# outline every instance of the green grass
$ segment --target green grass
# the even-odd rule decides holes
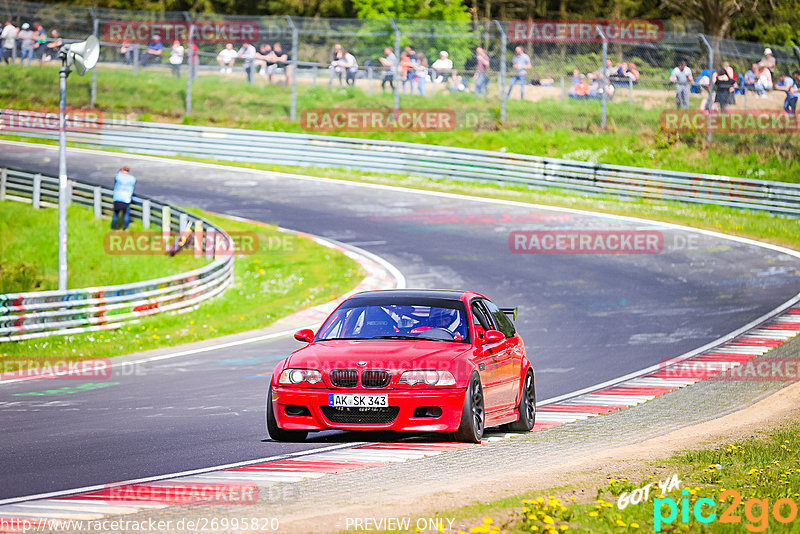
[[[8,200],[0,203],[0,289],[0,293],[7,293],[58,289],[58,210],[50,208],[34,209],[29,205]],[[128,283],[171,275],[201,267],[207,263],[204,259],[186,255],[176,257],[132,255],[111,256],[104,249],[104,237],[109,230],[109,219],[99,221],[93,218],[92,210],[74,205],[68,209],[68,288],[77,288]],[[130,231],[142,231],[140,222],[133,221]]]
[[[189,210],[205,217],[228,231],[254,232],[258,234],[260,246],[255,254],[236,256],[234,285],[218,297],[199,306],[195,311],[179,314],[161,314],[143,318],[139,324],[130,324],[115,330],[0,344],[0,357],[37,362],[51,361],[55,358],[75,361],[119,355],[150,349],[172,346],[265,327],[282,317],[302,308],[329,301],[350,290],[363,278],[363,272],[355,262],[340,252],[319,245],[310,239],[278,231],[274,226],[238,221],[198,210]],[[157,256],[137,256],[149,262],[160,262],[162,258]],[[110,268],[111,262],[94,266],[98,272]],[[195,260],[181,254],[176,257],[178,261]],[[143,280],[148,278],[129,274],[129,278]],[[114,256],[114,263],[121,256]]]
[[[600,129],[600,103],[545,99],[538,102],[509,100],[506,123],[499,124],[499,100],[495,97],[488,100],[473,95],[441,91],[428,97],[402,95],[401,107],[449,108],[456,112],[459,126],[455,131],[422,133],[392,132],[344,133],[348,136],[408,141],[512,152],[607,163],[800,182],[800,163],[795,156],[800,150],[800,136],[796,134],[718,134],[710,147],[702,134],[668,134],[658,128],[660,111],[674,105],[668,92],[649,98],[645,105],[637,103],[630,107],[623,95],[609,104],[609,120],[606,132]],[[227,77],[203,73],[193,87],[193,112],[191,117],[184,117],[185,79],[177,80],[164,71],[147,69],[134,78],[128,70],[101,68],[98,74],[97,106],[108,117],[294,132],[302,131],[300,124],[289,122],[290,88],[282,85],[265,85],[261,79],[251,88],[241,76]],[[52,66],[29,68],[5,67],[0,82],[0,106],[19,109],[56,110],[58,105],[57,69]],[[329,89],[321,79],[321,85],[314,89],[305,81],[298,84],[298,109],[338,107],[343,108],[391,108],[393,97],[376,89],[371,96],[361,88]],[[72,76],[69,81],[68,105],[76,108],[88,106],[90,77]]]
[[[652,464],[644,473],[610,474],[604,483],[553,488],[482,504],[436,512],[435,517],[455,518],[457,523],[475,525],[467,530],[474,533],[572,532],[606,534],[625,532],[654,532],[658,515],[660,532],[724,533],[761,531],[795,533],[800,532],[800,522],[796,518],[789,524],[779,523],[772,514],[775,504],[781,499],[788,499],[800,506],[800,425],[795,423],[768,435],[748,438],[716,448],[686,451]],[[619,508],[620,497],[652,484],[647,500]],[[708,523],[701,522],[694,515],[694,505],[703,498],[714,501],[717,505],[711,508],[708,501],[702,502],[702,515],[716,514],[716,519]],[[677,475],[681,486],[662,493],[657,482],[662,481],[668,488],[673,475]],[[722,501],[721,494],[726,490],[736,490],[742,501],[735,507],[733,494]],[[784,517],[789,516],[791,509],[787,501],[781,501],[778,512]],[[673,499],[677,515],[669,523],[670,507],[669,499]],[[724,523],[719,520],[726,510],[736,523]],[[689,514],[686,523],[682,521],[683,498]],[[754,500],[766,502],[769,506],[764,508]],[[594,498],[578,498],[574,495],[588,495]]]

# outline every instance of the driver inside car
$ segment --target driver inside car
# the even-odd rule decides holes
[[[435,308],[431,308],[426,324],[423,324],[412,329],[410,333],[420,333],[434,329],[443,329],[453,334],[453,340],[459,341],[465,338],[463,321],[462,324],[455,324],[459,318],[458,312],[453,309]]]

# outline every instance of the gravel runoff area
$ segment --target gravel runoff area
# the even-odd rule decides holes
[[[258,518],[279,520],[277,532],[335,532],[346,530],[348,517],[443,517],[442,512],[468,504],[489,501],[529,491],[583,483],[594,478],[600,479],[633,466],[651,464],[679,450],[716,444],[756,433],[800,416],[800,384],[795,382],[713,381],[699,382],[629,409],[495,442],[421,459],[262,488],[259,501],[251,505],[204,505],[176,506],[124,516],[125,521],[187,521],[202,518]],[[765,354],[762,358],[785,358],[800,356],[799,336]],[[453,531],[466,526],[455,522]]]

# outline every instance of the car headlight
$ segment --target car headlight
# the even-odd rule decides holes
[[[277,383],[284,385],[292,385],[304,383],[312,385],[322,382],[322,375],[320,371],[312,369],[285,369],[281,374]]]
[[[456,383],[454,376],[449,371],[425,370],[410,370],[404,372],[398,380],[398,384],[414,385],[419,384],[423,384],[431,386],[450,386]]]

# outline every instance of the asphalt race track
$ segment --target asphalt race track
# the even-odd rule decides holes
[[[356,245],[390,260],[406,276],[408,287],[471,289],[482,292],[500,305],[521,307],[517,324],[536,369],[538,398],[545,399],[587,387],[653,365],[701,346],[765,314],[800,292],[800,259],[749,244],[672,229],[593,216],[313,179],[294,178],[233,168],[223,169],[171,161],[71,151],[67,166],[71,177],[110,186],[124,160],[138,179],[137,192],[166,201],[264,221]],[[99,389],[44,392],[49,389],[82,384],[22,382],[0,386],[0,454],[4,459],[0,499],[147,477],[373,438],[355,433],[327,433],[302,444],[279,444],[268,440],[264,425],[265,376],[276,362],[299,344],[286,338],[146,364],[145,374],[113,377]],[[550,229],[611,230],[663,230],[664,251],[657,254],[514,254],[509,249],[510,231]],[[57,174],[57,151],[52,147],[0,144],[0,165]]]

